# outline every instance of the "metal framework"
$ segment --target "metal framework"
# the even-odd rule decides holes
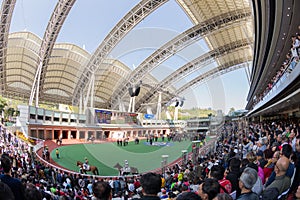
[[[106,37],[103,41],[98,47],[86,66],[84,71],[76,85],[72,101],[74,105],[78,104],[78,99],[80,99],[80,95],[86,88],[89,82],[91,77],[99,68],[103,61],[122,38],[130,31],[140,22],[144,19],[150,14],[161,6],[169,0],[144,0],[139,3],[123,17]]]
[[[192,80],[174,92],[178,95],[182,94],[185,91],[194,87],[217,77],[230,72],[243,68],[245,68],[249,65],[248,62],[252,57],[252,56],[246,59],[238,59],[220,66],[209,71]],[[172,96],[171,97],[168,93],[161,102],[168,102]],[[141,111],[141,103],[140,105],[136,105],[137,107],[137,111]]]
[[[45,80],[45,75],[47,71],[48,62],[56,40],[62,26],[69,12],[74,4],[76,0],[59,0],[53,12],[45,32],[42,43],[39,53],[38,61],[38,65],[35,76],[34,82],[32,86],[31,93],[29,101],[29,105],[32,105],[35,94],[36,96],[35,102],[36,106],[38,106],[40,93],[43,91],[43,84]]]
[[[180,80],[199,69],[210,64],[214,62],[215,59],[224,56],[248,49],[250,44],[248,40],[244,40],[240,41],[237,41],[237,42],[226,45],[215,50],[209,52],[197,58],[183,66],[171,74],[159,83],[157,86],[140,98],[136,105],[137,109],[142,104],[148,102],[150,102],[158,91],[166,90],[171,84],[176,82]],[[248,57],[246,61],[244,57],[239,59],[238,59],[220,66],[217,68],[226,68],[233,65],[236,65],[237,62],[242,63],[240,62],[245,62],[251,60]],[[175,92],[174,93],[178,95],[178,94],[179,93]],[[171,99],[174,96],[170,96]],[[165,94],[169,95],[168,93]]]
[[[9,30],[11,22],[12,16],[13,11],[15,6],[16,0],[3,0],[1,7],[0,36],[0,68],[1,92],[2,94],[6,92],[6,61],[7,47]]]
[[[129,87],[136,84],[147,74],[161,63],[173,55],[189,45],[214,32],[219,31],[223,28],[228,28],[228,25],[232,25],[235,26],[240,25],[239,22],[244,22],[251,16],[251,12],[248,10],[243,9],[232,12],[228,12],[210,19],[189,29],[173,39],[161,47],[151,55],[142,62],[130,75],[130,77],[126,78],[124,82],[120,86],[118,90],[113,93],[112,98],[112,104],[115,108],[115,103],[117,102],[118,98],[122,99],[128,90]]]
[[[127,103],[125,97],[130,86],[137,84],[143,79],[143,84],[148,84],[152,87],[144,87],[137,98],[137,107],[145,103],[152,103],[154,99],[154,94],[160,92],[168,95],[162,96],[162,103],[171,96],[175,96],[176,89],[171,84],[205,65],[214,62],[218,65],[223,66],[253,53],[249,50],[239,53],[241,49],[248,49],[253,43],[251,6],[247,0],[176,0],[196,25],[179,35],[161,47],[145,60],[134,71],[119,61],[106,58],[113,49],[125,36],[132,29],[154,11],[169,0],[142,0],[122,18],[99,45],[97,49],[92,55],[83,49],[75,45],[63,43],[57,44],[56,41],[61,28],[75,0],[59,0],[48,23],[43,39],[30,32],[18,32],[8,35],[13,11],[16,0],[3,0],[1,10],[0,39],[0,67],[1,89],[2,95],[15,98],[28,99],[30,103],[48,102],[78,105],[85,99],[86,103],[90,100],[91,106],[94,101],[96,107],[113,108],[120,102]],[[211,51],[199,57],[199,62],[193,61],[160,82],[149,74],[152,70],[164,61],[189,45],[201,39],[205,40]],[[217,76],[221,71],[213,71]],[[242,42],[249,43],[239,47]],[[223,50],[222,47],[229,51]]]
[[[209,71],[198,77],[192,80],[177,90],[176,93],[180,94],[194,86],[215,78],[224,74],[238,69],[247,67],[248,66],[248,62],[241,62],[240,60],[236,60],[231,63],[228,63],[225,64]],[[232,63],[235,63],[236,61],[236,63],[234,66]],[[227,67],[224,65],[228,65]]]

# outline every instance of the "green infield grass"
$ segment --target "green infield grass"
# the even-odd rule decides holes
[[[170,142],[169,145],[165,145],[160,142],[162,146],[146,145],[145,140],[141,140],[139,144],[134,144],[134,142],[129,142],[129,146],[119,146],[115,143],[87,144],[81,144],[71,145],[59,147],[60,155],[60,159],[56,159],[55,150],[52,151],[51,154],[52,159],[58,164],[63,167],[69,169],[73,171],[79,171],[79,167],[76,166],[76,162],[79,161],[83,162],[85,157],[87,157],[90,165],[98,166],[99,172],[101,176],[114,176],[118,175],[118,170],[112,167],[117,163],[119,163],[123,166],[125,160],[128,160],[129,166],[138,168],[140,174],[141,173],[156,169],[161,167],[162,155],[168,155],[168,163],[169,163],[181,157],[182,153],[181,150],[186,150],[191,151],[191,141],[174,142]]]

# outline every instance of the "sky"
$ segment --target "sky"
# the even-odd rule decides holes
[[[146,58],[150,55],[158,48],[179,34],[192,27],[193,24],[175,0],[170,0],[161,7],[152,13],[132,30],[113,50],[108,57],[118,59],[132,69],[136,67]],[[57,39],[57,43],[68,43],[75,44],[92,54],[106,36],[112,29],[139,1],[137,0],[115,0],[111,1],[103,0],[77,0],[66,19],[64,23]],[[246,99],[249,89],[249,85],[245,71],[245,69],[239,69],[193,87],[181,94],[186,99],[183,108],[190,108],[197,107],[204,108],[221,109],[226,115],[232,106],[235,110],[242,109],[246,106]],[[17,0],[9,32],[29,31],[43,38],[48,22],[56,5],[57,1],[53,0]],[[164,62],[151,72],[159,81],[193,59],[208,51],[208,47],[202,39],[200,41],[179,52]],[[194,78],[215,66],[214,62],[210,66],[206,66],[202,69],[181,80],[173,85],[176,88],[180,87],[192,78]]]

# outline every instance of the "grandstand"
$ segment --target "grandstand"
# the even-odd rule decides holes
[[[228,175],[219,179],[219,185],[225,184],[221,180],[228,179],[224,188],[217,190],[238,198],[250,192],[262,199],[273,189],[278,177],[284,177],[286,187],[276,188],[274,199],[300,198],[300,186],[297,192],[300,181],[300,142],[300,66],[299,62],[300,46],[300,0],[178,0],[174,1],[162,0],[141,0],[124,14],[101,41],[97,41],[97,46],[92,53],[76,44],[58,41],[78,3],[74,0],[58,0],[54,5],[42,36],[30,30],[19,30],[12,33],[13,18],[20,1],[12,0],[3,0],[1,4],[0,49],[0,61],[1,99],[21,101],[16,111],[17,115],[8,120],[2,116],[1,130],[1,158],[4,166],[6,157],[12,160],[9,173],[4,171],[0,179],[9,186],[17,199],[25,199],[25,194],[31,188],[47,199],[58,199],[60,195],[70,199],[91,199],[94,194],[89,184],[102,180],[110,183],[114,197],[132,198],[138,194],[138,187],[130,189],[129,184],[139,184],[140,173],[152,172],[160,173],[166,182],[162,186],[162,190],[183,192],[182,183],[193,192],[193,184],[199,194],[206,193],[197,187],[211,175],[210,171],[217,170],[215,165],[222,166]],[[243,110],[236,111],[234,116],[224,117],[221,110],[217,115],[180,121],[178,112],[189,100],[184,97],[196,87],[234,71],[244,70],[250,86],[247,96],[247,104]],[[158,47],[143,57],[138,66],[132,68],[122,60],[121,56],[113,56],[118,46],[129,35],[160,10],[176,5],[189,20],[191,26],[160,43]],[[256,180],[262,187],[251,190],[240,176],[233,173],[231,159],[248,162],[244,167],[254,167],[258,173]],[[174,61],[174,55],[178,55],[192,46],[196,56],[190,57],[186,63],[178,62],[170,70],[163,67],[165,61]],[[7,175],[16,178],[18,183],[27,184],[25,192],[17,192],[15,187],[11,186],[3,177]],[[83,173],[85,169],[96,164],[101,174]],[[115,183],[124,181],[129,187],[117,189]],[[212,100],[226,101],[219,96],[225,92],[220,90],[211,93],[221,93]],[[1,102],[2,114],[10,105]],[[42,104],[54,105],[55,109],[41,107]],[[167,179],[172,176],[177,178],[168,183]],[[197,99],[202,99],[202,94],[194,94]],[[235,185],[239,180],[243,186]],[[75,165],[76,160],[84,163]],[[172,115],[168,109],[173,106]],[[26,0],[20,4],[27,4]]]

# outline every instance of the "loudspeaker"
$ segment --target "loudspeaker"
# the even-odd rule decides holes
[[[176,101],[175,107],[178,107],[179,103],[179,101]]]
[[[181,101],[180,103],[180,107],[182,107],[184,103],[184,101]]]
[[[133,89],[134,88],[130,87],[128,89],[130,97],[134,97],[135,95],[133,91]]]
[[[134,96],[138,96],[140,92],[140,86],[139,86],[135,89]]]

